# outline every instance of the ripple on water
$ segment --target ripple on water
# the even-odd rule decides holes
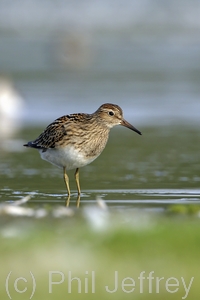
[[[153,206],[166,207],[166,205],[177,204],[200,204],[200,189],[117,189],[113,190],[108,189],[104,190],[84,190],[81,195],[81,204],[92,204],[96,202],[97,197],[101,197],[109,206],[115,206],[117,207],[122,206],[124,207],[129,206],[141,205],[141,207],[148,206],[148,207]],[[8,189],[2,189],[1,192],[1,201],[14,201],[18,199],[27,195],[33,195],[30,201],[31,205],[37,204],[62,204],[65,202],[67,195],[65,190],[61,190],[60,193],[46,192],[33,191],[31,192],[26,192]],[[71,200],[72,205],[76,202],[77,196],[76,191],[72,191]]]

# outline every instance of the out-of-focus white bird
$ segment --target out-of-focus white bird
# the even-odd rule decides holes
[[[9,138],[18,130],[20,126],[23,107],[24,105],[22,97],[18,93],[13,86],[12,82],[8,79],[4,78],[0,78],[0,138],[3,139]]]

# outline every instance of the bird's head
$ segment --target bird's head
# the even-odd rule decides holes
[[[108,128],[111,128],[117,125],[121,125],[126,127],[136,132],[141,135],[141,132],[138,130],[132,125],[126,121],[123,117],[123,112],[121,108],[117,105],[115,104],[106,103],[106,104],[101,105],[95,113],[96,114],[97,114],[100,119],[101,117],[101,119]]]

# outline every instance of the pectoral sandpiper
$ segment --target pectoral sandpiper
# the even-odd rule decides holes
[[[79,181],[79,168],[89,164],[99,156],[105,147],[109,136],[110,129],[117,125],[122,125],[140,134],[142,133],[124,119],[122,110],[118,105],[106,103],[102,105],[92,114],[78,113],[63,116],[57,119],[52,123],[40,134],[38,138],[25,144],[24,146],[38,149],[42,159],[43,159],[63,169],[64,180],[66,185],[69,198],[70,194],[69,179],[66,171],[72,169],[76,169],[75,174],[75,178],[77,186],[78,196],[81,193]]]

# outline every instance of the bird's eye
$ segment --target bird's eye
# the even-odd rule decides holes
[[[114,113],[113,111],[109,111],[108,113],[111,117],[112,115],[113,117]]]

